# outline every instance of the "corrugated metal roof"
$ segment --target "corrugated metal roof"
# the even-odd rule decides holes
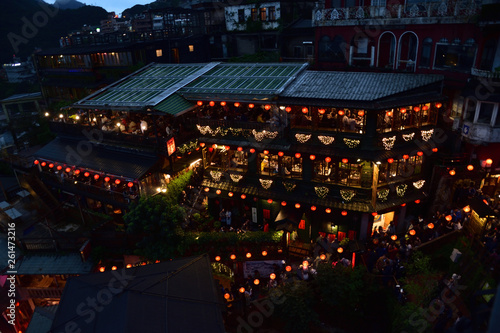
[[[248,99],[260,99],[271,98],[282,92],[291,81],[302,71],[307,67],[307,64],[299,63],[267,63],[263,64],[257,63],[229,63],[225,64],[220,64],[196,80],[182,88],[179,93],[189,98],[203,98],[203,96],[213,98],[214,95],[220,98],[230,99],[232,95],[247,96]]]
[[[196,104],[192,102],[186,100],[181,96],[175,93],[154,107],[154,109],[165,113],[170,114],[175,116],[180,114],[184,111],[189,110],[196,106]]]
[[[18,275],[38,275],[69,274],[67,275],[76,274],[86,274],[90,272],[92,268],[92,264],[89,262],[83,262],[79,253],[77,254],[68,254],[64,255],[58,254],[49,254],[27,255],[16,262],[16,270]]]
[[[221,310],[223,306],[211,272],[211,265],[207,255],[198,257],[181,259],[143,266],[76,277],[69,280],[66,285],[53,324],[51,332],[58,332],[63,329],[68,321],[73,321],[82,332],[91,332],[95,333],[106,332],[123,333],[127,332],[184,333],[221,333],[225,332]],[[100,297],[101,294],[108,301],[100,311],[95,312],[95,319],[90,321],[84,316],[78,315],[79,304],[84,304],[89,297]]]
[[[305,71],[292,82],[280,95],[280,97],[303,98],[309,98],[335,100],[360,101],[374,101],[383,98],[429,85],[443,80],[443,76],[437,75],[392,73],[350,72],[335,72]]]
[[[105,146],[94,144],[89,141],[85,141],[85,147],[90,146],[89,151],[85,150],[83,155],[79,155],[81,140],[75,140],[58,137],[36,152],[34,156],[39,159],[43,159],[67,164],[115,175],[130,179],[138,179],[148,171],[158,161],[157,157],[129,150],[119,151],[115,146],[109,149]]]
[[[155,106],[184,86],[214,67],[219,63],[209,63],[207,64],[152,64],[143,68],[120,80],[98,91],[75,103],[73,106],[81,108],[97,108],[129,107],[139,109],[149,106]]]

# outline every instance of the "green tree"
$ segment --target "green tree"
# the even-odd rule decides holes
[[[280,293],[282,302],[276,306],[276,314],[286,325],[285,332],[309,332],[311,325],[318,322],[318,315],[313,308],[316,300],[316,298],[311,287],[310,283],[303,281],[295,281],[292,283],[288,283],[280,287],[277,291]]]

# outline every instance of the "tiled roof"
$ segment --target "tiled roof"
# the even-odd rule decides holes
[[[52,332],[60,332],[70,320],[83,332],[92,332],[97,333],[106,332],[123,333],[127,332],[184,333],[221,333],[225,332],[221,310],[224,306],[212,275],[210,262],[207,254],[199,257],[186,258],[114,271],[84,275],[70,279],[66,285],[52,327]],[[101,311],[95,312],[95,318],[91,322],[79,314],[79,304],[84,304],[89,297],[99,297],[107,293],[108,298]]]
[[[135,180],[138,179],[148,171],[159,160],[155,156],[128,150],[121,151],[116,148],[110,148],[101,145],[93,144],[89,141],[85,141],[85,147],[89,146],[92,147],[81,156],[77,154],[80,150],[81,141],[58,137],[39,150],[34,155],[36,158],[63,163],[106,173]]]
[[[45,333],[49,332],[52,325],[53,320],[58,307],[58,305],[51,306],[41,307],[36,307],[31,320],[27,329],[26,333]]]
[[[308,98],[334,100],[359,101],[374,101],[419,88],[441,81],[444,77],[437,75],[390,73],[352,72],[335,72],[305,71],[292,82],[280,95],[280,97],[301,98]]]

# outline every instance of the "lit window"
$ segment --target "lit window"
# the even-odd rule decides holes
[[[162,49],[157,49],[156,52],[156,56],[158,57],[162,57]]]
[[[189,48],[189,52],[194,52],[194,45],[189,45],[188,48]]]
[[[267,9],[265,8],[261,8],[260,11],[260,17],[261,21],[267,21]]]

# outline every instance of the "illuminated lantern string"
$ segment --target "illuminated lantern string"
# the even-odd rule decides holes
[[[98,180],[100,176],[97,174],[95,174],[94,177],[95,180]]]
[[[127,186],[130,188],[134,186],[133,182],[128,182]]]
[[[121,183],[120,179],[116,179],[115,182],[116,185],[119,185]]]

